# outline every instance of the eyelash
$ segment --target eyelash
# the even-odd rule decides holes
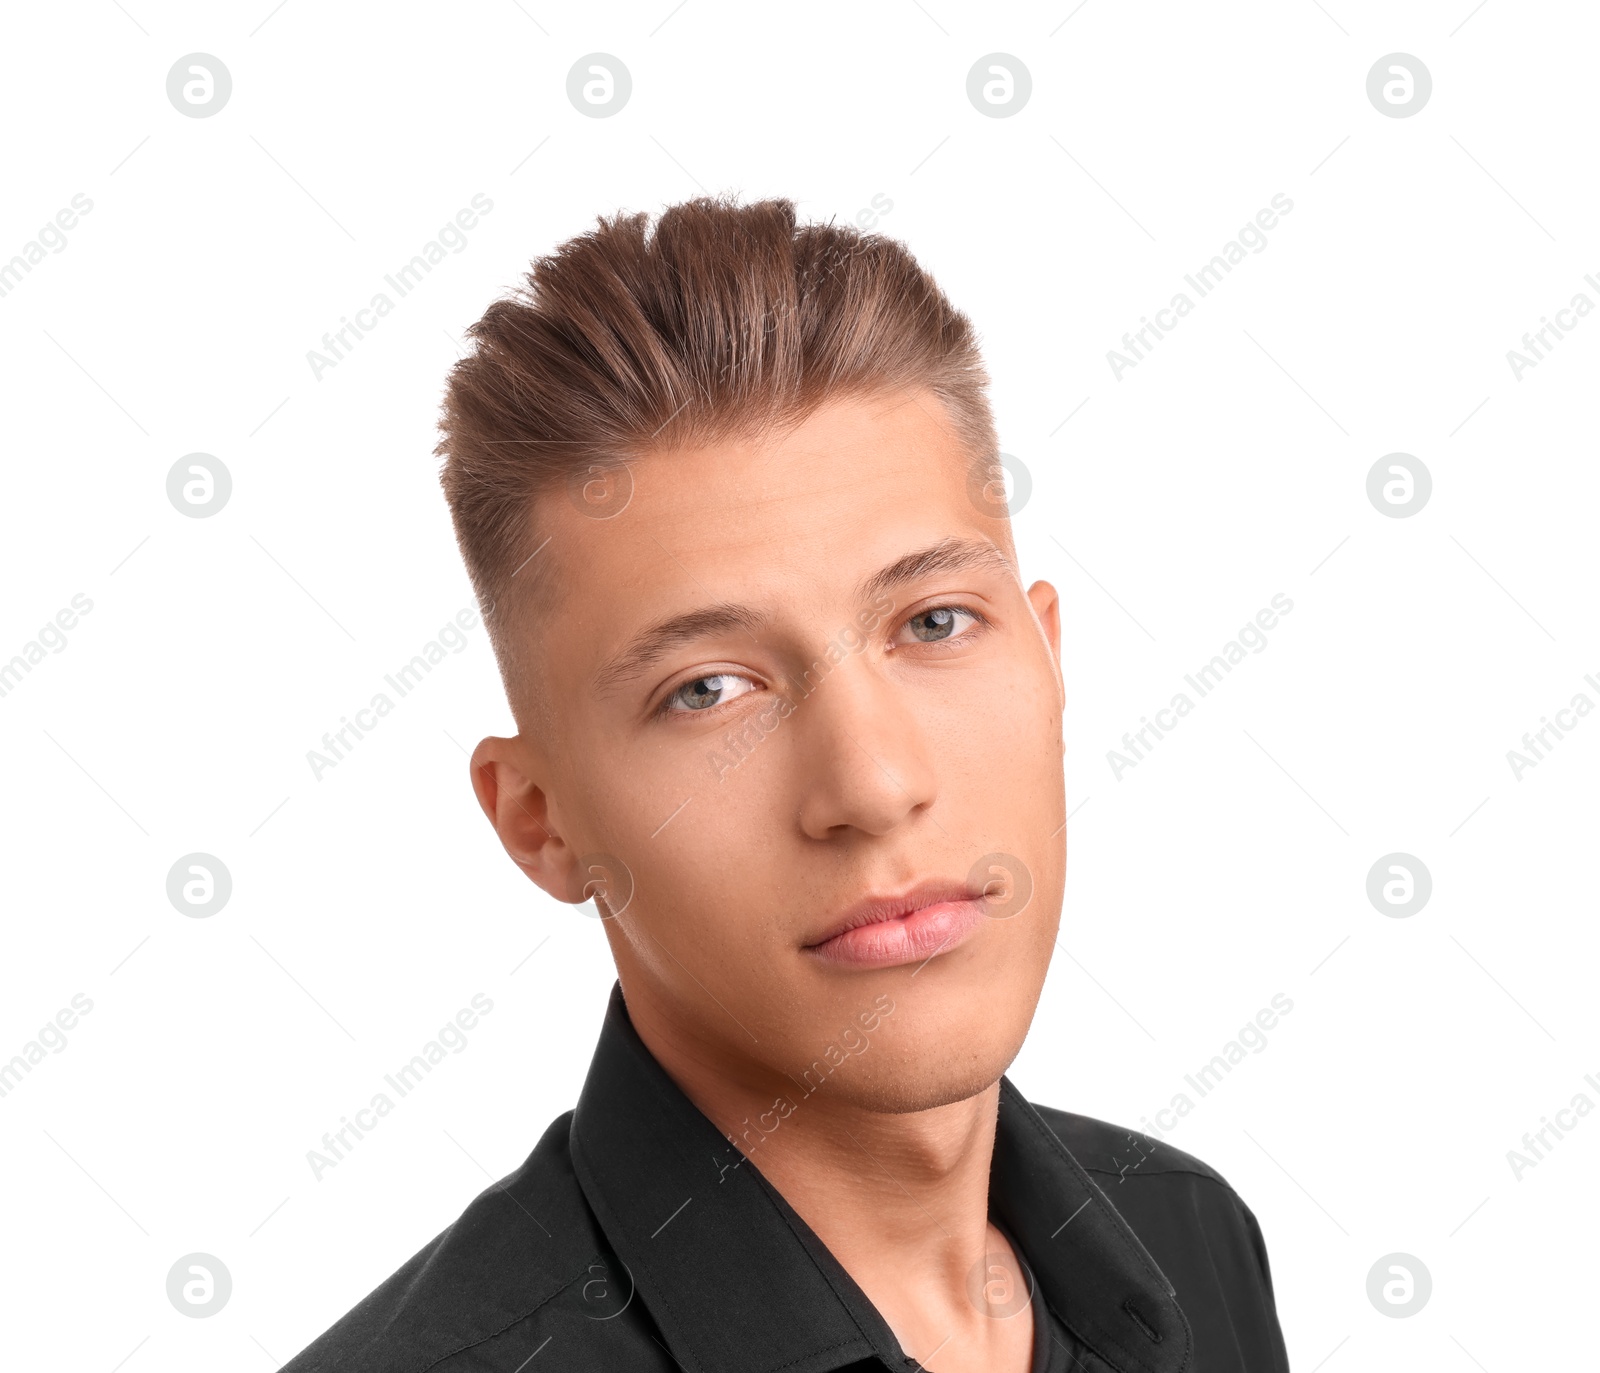
[[[914,620],[938,610],[952,610],[971,616],[976,623],[961,634],[949,639],[924,642],[919,646],[936,649],[942,645],[963,641],[979,627],[987,627],[990,623],[989,618],[973,606],[951,602],[927,606],[904,618],[896,628],[896,634]],[[678,711],[671,708],[678,691],[702,677],[693,677],[679,682],[666,692],[661,702],[651,713],[653,719],[663,719],[673,715],[704,716],[720,709],[726,702],[698,711]],[[741,676],[745,674],[721,671],[701,675],[705,677],[716,676]]]

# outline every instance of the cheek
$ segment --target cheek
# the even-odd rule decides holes
[[[1000,804],[1009,808],[1007,797],[1023,792],[1026,804],[1034,804],[1040,787],[1059,786],[1062,765],[1060,743],[1061,719],[1060,704],[1053,676],[1041,672],[1038,659],[1022,653],[999,658],[932,701],[917,701],[914,713],[922,722],[937,758],[942,760],[948,780],[992,793]]]
[[[732,710],[716,728],[709,722],[652,721],[642,726],[621,726],[597,713],[578,712],[561,730],[567,746],[559,784],[566,804],[556,809],[560,829],[575,849],[613,853],[634,871],[643,901],[651,890],[673,893],[675,905],[690,906],[755,885],[763,863],[771,864],[772,839],[794,815],[783,807],[781,778],[765,777],[784,753],[794,721],[777,719],[776,703],[764,713],[754,710]]]
[[[621,860],[634,884],[633,916],[646,933],[688,940],[688,945],[733,950],[749,942],[759,930],[745,912],[767,887],[765,876],[774,859],[771,837],[780,818],[760,809],[767,799],[763,790],[722,786],[695,773],[685,779],[683,756],[648,752],[617,763],[616,769],[597,767],[595,773],[610,775],[585,789],[583,811],[599,822],[594,832],[582,841]]]
[[[1022,654],[1001,664],[965,698],[964,707],[927,723],[940,744],[941,795],[947,805],[946,825],[953,845],[1015,855],[1025,865],[1033,886],[1029,906],[1018,916],[997,922],[993,952],[1022,983],[1041,979],[1053,946],[1065,883],[1066,812],[1060,702],[1053,676],[1036,661]]]

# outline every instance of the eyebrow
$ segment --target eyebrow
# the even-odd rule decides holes
[[[857,590],[862,601],[875,600],[884,593],[934,573],[974,570],[985,570],[1016,578],[1017,574],[1013,563],[997,546],[985,539],[960,539],[952,536],[926,548],[907,554],[865,579]]]
[[[742,629],[754,638],[759,630],[768,627],[772,619],[768,613],[740,603],[724,602],[662,619],[640,631],[594,675],[595,688],[605,694],[638,675],[679,646],[704,637]],[[863,579],[856,590],[860,601],[874,601],[887,592],[933,574],[970,570],[992,571],[1016,579],[1015,565],[997,546],[985,539],[961,539],[952,536],[925,548],[904,555]]]

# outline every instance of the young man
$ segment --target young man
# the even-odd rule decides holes
[[[648,216],[617,216],[534,263],[524,292],[490,306],[450,378],[439,447],[455,528],[488,622],[519,733],[480,742],[470,762],[476,795],[513,861],[560,902],[593,900],[619,976],[578,1107],[553,1122],[528,1159],[289,1365],[288,1373],[538,1373],[538,1369],[817,1373],[837,1369],[992,1373],[1276,1373],[1287,1368],[1261,1230],[1222,1177],[1194,1157],[1099,1121],[1029,1104],[1004,1075],[1028,1031],[1057,935],[1066,861],[1058,595],[1047,582],[1020,583],[973,327],[897,242],[828,224],[797,225],[792,203],[700,199]]]

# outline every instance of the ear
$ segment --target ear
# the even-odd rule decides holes
[[[576,853],[555,829],[547,794],[533,779],[534,768],[531,752],[521,737],[505,738],[491,736],[481,740],[469,760],[475,796],[510,857],[534,883],[556,899],[573,905],[585,899]]]
[[[1058,691],[1060,707],[1064,712],[1066,702],[1060,659],[1059,595],[1051,583],[1042,580],[1034,583],[1028,588],[1026,593],[1047,644]]]

